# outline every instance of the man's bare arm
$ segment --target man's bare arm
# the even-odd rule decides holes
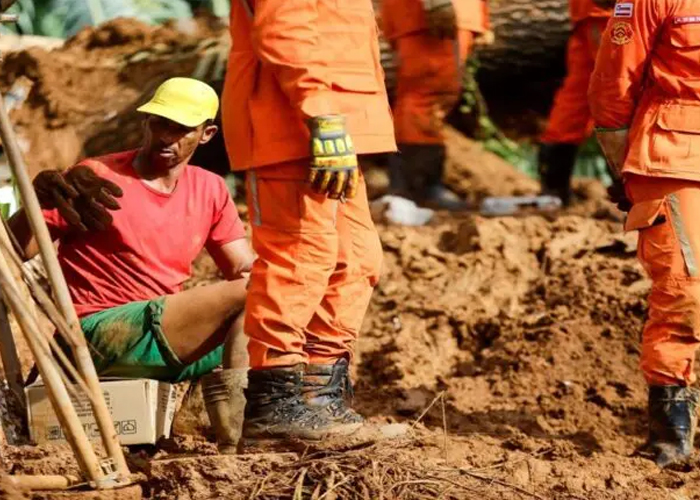
[[[29,260],[38,254],[39,250],[38,244],[32,230],[25,210],[22,208],[13,215],[8,221],[8,225],[12,234],[22,250],[24,260]]]
[[[224,275],[227,280],[234,280],[245,276],[252,268],[253,263],[256,257],[247,239],[242,238],[219,247],[210,248],[209,252],[218,267]]]

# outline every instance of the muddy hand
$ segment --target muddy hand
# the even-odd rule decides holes
[[[48,210],[57,209],[60,214],[67,223],[71,226],[86,230],[85,226],[81,223],[81,217],[74,207],[73,202],[79,196],[79,192],[67,182],[63,175],[58,170],[46,170],[39,173],[34,179],[33,184],[39,203],[42,209]]]
[[[86,166],[79,165],[67,172],[65,178],[68,184],[78,193],[78,197],[74,200],[74,206],[80,217],[82,223],[87,230],[101,231],[110,226],[114,219],[108,210],[117,210],[121,208],[116,199],[123,195],[121,188],[112,182],[99,176],[90,168]]]
[[[428,26],[428,30],[431,36],[442,39],[455,39],[457,35],[457,21],[456,12],[452,0],[423,0],[423,7],[426,17]]]

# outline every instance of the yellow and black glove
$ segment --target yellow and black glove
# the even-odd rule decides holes
[[[325,194],[332,199],[352,199],[356,194],[359,182],[359,175],[358,162],[353,143],[345,128],[345,117],[338,115],[325,115],[311,118],[308,123],[311,136],[311,163],[308,179],[314,191],[321,194]]]

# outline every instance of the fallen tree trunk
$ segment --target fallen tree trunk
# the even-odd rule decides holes
[[[491,80],[506,80],[511,77],[546,73],[548,75],[559,73],[564,64],[563,55],[570,29],[567,0],[491,0],[492,14],[491,18],[496,37],[495,43],[491,46],[480,49],[478,53],[481,64],[481,78]]]

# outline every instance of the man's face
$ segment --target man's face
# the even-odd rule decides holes
[[[217,131],[217,127],[206,123],[195,127],[187,127],[175,122],[159,116],[151,115],[145,120],[145,142],[144,147],[150,162],[161,167],[171,168],[188,161],[192,156],[199,145],[207,143]]]

